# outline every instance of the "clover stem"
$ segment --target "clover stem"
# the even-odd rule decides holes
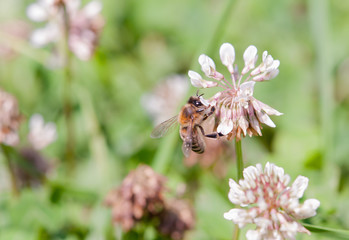
[[[240,180],[243,176],[243,158],[242,154],[241,139],[240,141],[236,141],[235,144],[236,157],[237,165],[237,180]]]
[[[71,97],[72,81],[71,58],[71,54],[69,48],[69,28],[70,30],[69,14],[65,5],[63,5],[64,15],[64,55],[65,59],[64,66],[64,85],[63,94],[64,110],[64,114],[66,125],[66,138],[65,159],[67,164],[68,170],[69,168],[71,172],[75,167],[74,156],[75,135],[74,134],[74,125],[72,117],[72,102]]]
[[[237,165],[237,183],[243,176],[243,161],[242,150],[241,141],[242,140],[238,141],[236,139],[235,144],[236,159]],[[240,231],[238,225],[235,225],[234,233],[233,236],[233,240],[238,240],[239,238],[239,233]]]

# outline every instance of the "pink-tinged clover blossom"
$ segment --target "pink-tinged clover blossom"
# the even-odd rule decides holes
[[[248,224],[256,224],[256,230],[247,230],[246,237],[249,240],[272,240],[295,239],[297,232],[306,233],[310,235],[310,232],[300,224],[297,220],[308,218],[316,215],[316,209],[320,206],[320,202],[315,199],[306,199],[302,205],[299,201],[308,185],[308,178],[299,175],[290,187],[288,185],[290,181],[290,176],[284,173],[284,169],[273,164],[267,163],[263,171],[261,164],[245,168],[243,172],[243,178],[238,183],[231,179],[229,181],[230,190],[228,195],[229,199],[232,203],[240,206],[242,208],[234,208],[224,214],[224,218],[232,221],[241,228]]]
[[[199,73],[190,70],[188,74],[193,86],[199,88],[209,88],[218,86],[224,89],[216,94],[209,100],[210,105],[216,106],[216,110],[215,114],[218,121],[217,132],[228,136],[228,139],[235,138],[238,142],[242,136],[262,135],[261,130],[262,128],[261,123],[265,124],[271,127],[275,127],[275,125],[268,115],[274,115],[278,116],[283,114],[271,107],[259,101],[253,97],[254,85],[258,82],[269,80],[277,76],[279,72],[278,68],[280,64],[280,60],[274,60],[272,56],[266,51],[263,52],[262,59],[262,63],[256,66],[256,62],[258,58],[256,46],[251,45],[245,50],[243,57],[245,64],[240,74],[236,65],[234,67],[235,55],[235,51],[233,46],[228,43],[224,43],[220,49],[220,56],[222,64],[227,67],[230,74],[230,78],[226,78],[223,74],[217,71],[214,61],[206,55],[200,55],[198,60],[202,70],[206,77],[213,79],[215,81],[210,81],[203,79]]]
[[[33,22],[46,22],[46,25],[42,28],[36,29],[31,36],[31,42],[36,47],[42,47],[50,43],[55,43],[63,40],[67,32],[68,35],[68,42],[69,48],[80,60],[89,60],[92,56],[97,45],[100,33],[104,25],[104,21],[100,13],[102,9],[102,4],[98,1],[91,1],[82,8],[80,8],[81,3],[80,0],[39,0],[27,7],[27,15]],[[66,25],[65,17],[67,17],[67,30],[65,29]]]
[[[1,89],[0,90],[0,144],[6,144],[4,145],[14,146],[19,143],[19,137],[18,133],[22,117],[19,111],[18,103],[16,98],[10,94]]]

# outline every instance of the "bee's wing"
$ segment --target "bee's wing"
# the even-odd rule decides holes
[[[163,122],[155,127],[151,134],[151,137],[154,138],[160,138],[166,135],[170,130],[174,129],[178,122],[178,115],[175,116]]]
[[[193,123],[192,120],[187,128],[187,133],[186,137],[183,142],[182,148],[183,154],[186,156],[184,157],[189,157],[192,148],[193,132]]]

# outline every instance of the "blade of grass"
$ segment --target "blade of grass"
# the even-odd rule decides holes
[[[334,101],[333,90],[334,92],[333,80],[331,76],[331,71],[333,67],[333,63],[331,55],[331,49],[329,35],[329,19],[328,0],[309,0],[308,5],[310,21],[310,26],[316,54],[315,65],[315,78],[318,83],[319,88],[320,112],[322,139],[322,146],[324,159],[329,163],[331,158],[333,150],[333,123]]]
[[[14,197],[18,197],[19,195],[19,191],[16,178],[15,171],[15,170],[11,161],[10,153],[9,150],[10,150],[9,147],[4,145],[5,144],[0,144],[4,155],[6,160],[6,162],[10,176],[11,182],[12,193]]]
[[[325,227],[319,226],[303,223],[302,225],[308,229],[310,231],[314,233],[321,233],[322,235],[325,234],[331,236],[331,239],[335,238],[342,239],[349,239],[349,230],[334,229],[332,228]]]
[[[65,59],[64,68],[64,86],[63,91],[64,89],[63,95],[64,113],[66,124],[66,140],[65,159],[67,163],[67,167],[69,173],[73,172],[75,168],[75,153],[74,149],[75,145],[75,133],[74,122],[72,116],[72,101],[71,97],[72,93],[72,80],[73,82],[71,64],[72,64],[71,57],[71,53],[69,47],[69,34],[70,24],[68,12],[65,5],[61,4],[64,11],[64,55]]]

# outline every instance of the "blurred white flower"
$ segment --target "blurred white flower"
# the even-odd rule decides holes
[[[69,48],[80,60],[87,60],[91,58],[97,45],[100,33],[104,25],[104,21],[100,13],[102,9],[102,4],[98,1],[92,1],[80,10],[80,0],[39,0],[27,7],[27,16],[32,20],[36,22],[47,22],[46,26],[36,30],[32,33],[31,40],[32,44],[36,47],[42,47],[50,43],[64,41],[65,31],[65,10],[68,18],[68,40]]]
[[[34,47],[42,47],[50,43],[55,42],[59,39],[60,34],[60,30],[56,24],[48,23],[45,27],[37,29],[32,32],[31,38],[31,42]]]
[[[304,192],[308,185],[308,178],[301,176],[297,177],[292,186],[288,186],[290,179],[289,175],[284,174],[284,169],[273,164],[267,163],[263,171],[261,164],[254,166],[247,167],[243,173],[244,178],[237,183],[231,179],[229,181],[230,190],[228,196],[230,201],[243,208],[234,208],[224,214],[224,218],[232,221],[241,228],[248,224],[256,224],[256,230],[247,230],[246,237],[249,240],[256,240],[295,239],[297,232],[306,233],[310,235],[310,232],[300,224],[297,220],[308,218],[316,215],[316,209],[320,206],[320,202],[315,199],[308,199],[303,204],[299,203],[299,199],[303,196]]]
[[[0,89],[0,143],[3,144],[13,146],[17,145],[19,142],[18,130],[20,125],[21,119],[22,118],[19,112],[18,105],[16,98],[10,94]]]
[[[35,3],[33,3],[28,6],[27,11],[27,15],[32,21],[39,22],[47,21],[52,15],[56,14],[56,11],[58,11],[58,8],[57,8],[54,0],[39,0]]]
[[[177,114],[178,109],[177,109],[179,105],[186,95],[189,87],[186,77],[183,75],[172,75],[161,81],[159,83],[154,89],[153,91],[142,96],[141,103],[144,108],[150,116],[154,121],[154,125],[157,125],[173,116]]]
[[[234,138],[238,141],[243,136],[262,135],[261,131],[263,123],[271,127],[275,127],[275,125],[268,115],[281,115],[281,113],[267,105],[255,99],[253,96],[255,82],[269,80],[277,76],[279,72],[278,68],[280,64],[279,60],[275,60],[265,51],[263,55],[262,63],[257,67],[255,66],[258,56],[256,47],[252,45],[245,50],[243,57],[245,65],[240,75],[237,66],[234,67],[235,55],[234,47],[228,43],[224,43],[220,49],[220,57],[222,62],[228,69],[230,73],[230,77],[226,79],[223,74],[217,72],[215,64],[213,60],[204,54],[200,55],[199,60],[202,70],[206,76],[215,81],[208,81],[202,78],[200,74],[190,70],[188,74],[193,86],[199,88],[209,88],[218,86],[224,89],[216,94],[209,100],[210,104],[215,106],[216,110],[215,114],[218,121],[217,132],[228,136],[228,139]]]
[[[43,149],[44,148],[56,140],[57,136],[56,127],[54,123],[50,122],[49,122],[45,124],[43,117],[39,114],[35,114],[30,118],[29,123],[29,130],[28,139],[32,146],[37,150]]]

